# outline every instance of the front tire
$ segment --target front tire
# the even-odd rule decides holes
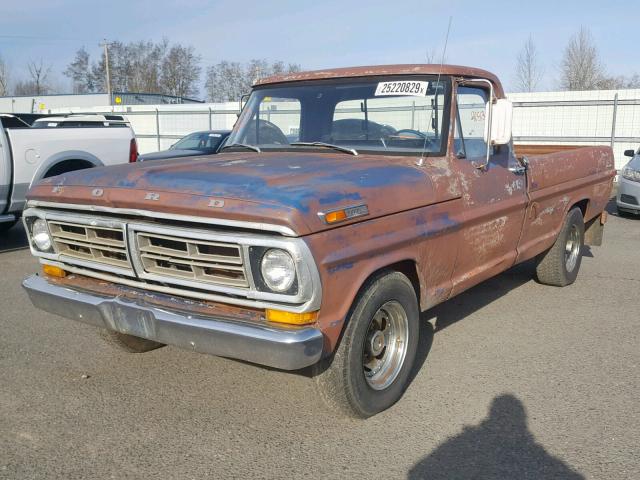
[[[19,219],[15,219],[17,220],[12,220],[14,221],[0,223],[0,233],[3,233],[8,231],[12,228],[18,223]]]
[[[330,406],[347,415],[358,418],[370,417],[388,408],[398,401],[404,392],[416,354],[419,332],[419,308],[414,288],[406,276],[398,272],[386,272],[371,279],[365,286],[355,302],[348,317],[343,337],[334,355],[314,367],[314,377],[321,396]]]
[[[582,256],[582,249],[584,242],[584,220],[580,208],[574,208],[568,213],[562,228],[553,246],[548,250],[537,257],[536,273],[538,281],[543,284],[562,287],[572,284],[576,279],[580,268]]]

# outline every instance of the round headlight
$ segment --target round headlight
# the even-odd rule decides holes
[[[47,251],[51,249],[52,244],[46,221],[42,219],[36,219],[33,224],[32,229],[32,238],[37,248],[42,251]]]
[[[261,271],[264,282],[270,289],[276,292],[284,292],[290,289],[295,279],[296,274],[294,261],[289,254],[285,251],[277,249],[270,249],[263,256],[261,264]]]

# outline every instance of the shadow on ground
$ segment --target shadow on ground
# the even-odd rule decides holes
[[[513,395],[506,394],[494,398],[488,417],[476,426],[467,426],[457,435],[447,440],[413,466],[408,475],[409,480],[422,479],[466,479],[470,478],[489,479],[561,479],[577,480],[585,478],[561,460],[547,452],[543,446],[536,442],[532,433],[528,430],[526,411],[521,401]]]
[[[28,248],[28,243],[22,222],[18,222],[14,227],[5,232],[0,232],[0,253],[18,249]]]
[[[532,280],[535,275],[535,266],[533,261],[528,261],[513,267],[499,275],[483,282],[443,303],[436,306],[422,314],[423,320],[435,319],[435,327],[437,332],[467,317],[513,290]]]

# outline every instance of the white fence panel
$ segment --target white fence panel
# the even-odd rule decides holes
[[[619,170],[628,160],[623,154],[625,149],[637,149],[640,145],[640,89],[614,91],[552,92],[517,93],[507,95],[514,103],[513,134],[515,144],[612,145],[616,159],[616,166]],[[78,113],[82,112],[119,113],[127,116],[137,137],[140,152],[145,153],[165,149],[186,134],[199,130],[218,129],[231,129],[236,121],[239,108],[239,102],[228,102],[215,104],[151,105],[56,109],[56,113]],[[288,111],[277,112],[277,106],[271,113],[276,120],[285,121]],[[406,116],[409,123],[412,113],[408,110],[397,114]]]

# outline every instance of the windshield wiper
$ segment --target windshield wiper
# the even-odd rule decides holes
[[[294,142],[289,145],[296,146],[312,146],[329,148],[357,156],[358,152],[355,149],[341,146],[327,143],[323,142]]]
[[[239,147],[248,149],[254,151],[258,153],[261,153],[261,149],[259,147],[251,145],[240,143],[234,143],[227,145],[223,146],[220,150],[221,151],[228,148],[235,147]]]

